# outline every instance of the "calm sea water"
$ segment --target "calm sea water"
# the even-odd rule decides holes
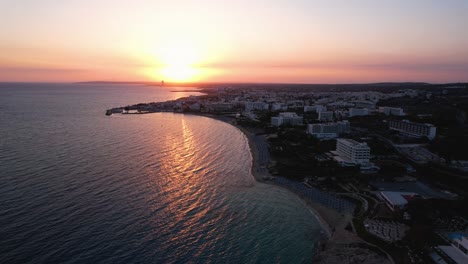
[[[188,93],[173,93],[163,88],[132,85],[32,84],[0,84],[0,263],[310,263],[321,229],[315,217],[297,197],[278,187],[256,183],[250,173],[252,159],[245,136],[237,129],[227,124],[204,117],[167,113],[143,115],[114,115],[108,118],[104,114],[106,108],[142,102],[163,101],[189,95]]]

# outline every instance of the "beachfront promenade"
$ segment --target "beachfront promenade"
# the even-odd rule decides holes
[[[274,182],[285,187],[307,199],[313,202],[318,203],[328,208],[333,209],[337,211],[342,214],[353,214],[355,207],[353,203],[344,199],[338,197],[332,193],[324,192],[315,188],[306,186],[302,183],[295,181],[290,180],[282,177],[275,177]]]
[[[333,209],[342,214],[353,214],[355,207],[353,203],[337,196],[331,193],[322,191],[313,187],[307,186],[300,182],[289,180],[283,177],[276,177],[274,180],[275,183],[285,187],[292,191],[309,200],[324,206],[328,208]],[[265,136],[261,135],[254,135],[252,138],[258,152],[257,160],[258,162],[257,172],[268,176],[268,169],[267,167],[270,161],[270,157]]]
[[[260,135],[256,135],[252,138],[257,148],[258,152],[258,158],[257,156],[258,165],[257,172],[262,173],[260,174],[266,175],[269,173],[267,167],[270,161],[270,157],[268,149],[268,145],[264,136]]]

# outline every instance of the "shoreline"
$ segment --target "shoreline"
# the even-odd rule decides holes
[[[277,186],[290,193],[295,197],[308,209],[318,222],[322,230],[321,235],[315,245],[312,258],[315,263],[323,264],[330,263],[354,263],[353,259],[358,260],[362,254],[366,254],[370,258],[382,264],[393,264],[395,263],[388,253],[377,247],[380,251],[384,252],[387,256],[383,258],[374,250],[363,248],[361,244],[367,244],[376,247],[360,238],[355,232],[352,220],[354,214],[342,214],[332,209],[310,200],[300,194],[293,191],[285,186],[266,179],[270,177],[274,178],[266,168],[269,162],[269,156],[267,162],[262,164],[260,160],[261,151],[255,139],[256,135],[255,132],[241,126],[232,122],[236,118],[221,115],[185,113],[171,112],[175,113],[202,116],[220,121],[228,124],[236,128],[246,137],[252,159],[251,172],[256,184],[265,184]],[[265,157],[265,153],[263,153],[263,160]],[[326,236],[323,236],[324,232]]]
[[[340,262],[344,264],[351,263],[355,263],[351,259],[362,254],[363,248],[359,245],[363,243],[376,247],[360,238],[354,231],[353,218],[353,214],[342,214],[332,209],[312,201],[291,190],[280,184],[264,179],[264,177],[273,177],[266,169],[260,170],[259,157],[260,151],[254,139],[256,133],[232,122],[236,118],[209,114],[194,114],[197,115],[207,117],[226,123],[240,130],[247,140],[252,158],[251,174],[257,183],[277,186],[284,190],[289,192],[301,202],[302,202],[315,218],[326,236],[321,236],[315,244],[315,246],[312,258],[314,262],[319,264],[334,263]],[[396,264],[388,253],[377,247],[379,249],[387,255],[383,258],[374,251],[366,249],[368,257],[382,264]],[[337,255],[342,255],[344,250],[346,258],[337,257]],[[352,231],[346,230],[349,225],[352,227]]]
[[[277,186],[289,192],[299,199],[309,210],[317,220],[323,230],[327,235],[327,240],[331,239],[336,228],[343,220],[339,214],[333,215],[333,210],[329,209],[305,199],[298,194],[283,186],[264,179],[264,177],[274,177],[266,169],[264,173],[260,172],[259,155],[259,150],[254,141],[254,137],[253,132],[249,131],[245,128],[239,125],[232,123],[234,119],[226,116],[206,115],[200,115],[210,118],[229,124],[238,129],[243,133],[247,140],[252,158],[252,163],[251,172],[256,182],[264,184],[269,184]]]

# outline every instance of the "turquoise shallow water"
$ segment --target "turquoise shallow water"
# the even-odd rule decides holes
[[[321,229],[315,217],[297,197],[278,187],[256,183],[250,172],[252,159],[245,136],[237,129],[227,124],[204,117],[167,113],[143,115],[114,115],[108,118],[103,114],[106,108],[142,102],[162,101],[188,95],[188,93],[172,93],[163,88],[127,85],[29,84],[0,84],[0,263],[310,263]]]

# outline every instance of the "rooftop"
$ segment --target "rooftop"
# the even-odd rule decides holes
[[[462,253],[457,249],[451,246],[439,246],[437,247],[441,250],[446,254],[453,260],[457,263],[467,263],[468,259],[468,256],[467,256]]]
[[[415,182],[404,182],[400,183],[388,182],[373,181],[369,183],[369,184],[379,190],[389,192],[411,192],[416,193],[426,198],[454,199],[450,195],[435,189],[433,189],[427,185],[419,181]]]
[[[341,142],[349,146],[363,146],[368,147],[367,143],[363,142],[358,142],[352,139],[343,138],[339,138],[338,137],[337,142]]]
[[[416,193],[406,192],[390,192],[384,191],[380,193],[388,199],[393,205],[406,205],[408,202],[408,198],[413,196],[417,195]]]
[[[336,140],[338,140],[348,144],[355,145],[361,144],[360,143],[352,139],[340,138],[338,139]]]

